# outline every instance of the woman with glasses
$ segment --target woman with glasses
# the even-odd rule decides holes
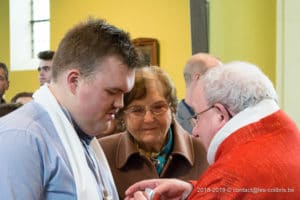
[[[108,159],[118,192],[121,199],[125,197],[125,190],[134,183],[141,180],[153,178],[177,178],[185,180],[196,179],[206,169],[207,164],[205,151],[200,142],[195,138],[186,132],[175,120],[175,115],[177,104],[176,90],[173,83],[168,75],[159,67],[151,66],[136,70],[135,81],[134,88],[128,93],[124,95],[124,107],[116,114],[119,122],[119,127],[123,132],[102,138],[99,140]]]

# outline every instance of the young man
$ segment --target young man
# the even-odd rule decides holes
[[[50,200],[59,199],[70,200],[76,199],[80,200],[93,199],[119,199],[107,161],[95,136],[102,133],[107,127],[109,121],[114,118],[115,113],[123,106],[123,95],[133,87],[134,82],[135,68],[139,66],[139,60],[136,52],[127,33],[99,19],[89,19],[88,21],[77,25],[66,34],[60,43],[53,61],[52,80],[50,84],[45,84],[33,94],[34,100],[26,104],[19,109],[0,119],[0,189],[1,199],[13,199]]]
[[[195,114],[191,106],[191,100],[190,96],[195,83],[206,71],[212,67],[214,67],[222,64],[219,59],[218,60],[215,56],[205,53],[197,53],[192,56],[187,62],[184,68],[184,72],[183,73],[185,82],[186,90],[186,94],[185,98],[180,101],[177,107],[176,118],[176,119],[180,124],[188,133],[192,134],[192,128],[193,128],[188,119],[192,117]]]
[[[0,62],[0,104],[6,102],[3,97],[5,93],[5,92],[9,87],[8,71],[7,67],[4,63]]]
[[[183,199],[187,198],[191,200],[214,199],[300,199],[300,159],[299,155],[300,149],[300,133],[294,121],[289,118],[277,105],[277,95],[271,81],[254,65],[243,62],[234,62],[210,69],[197,83],[191,97],[195,114],[193,135],[200,138],[208,152],[207,155],[210,166],[200,177],[198,181],[194,181],[192,184],[174,179],[158,179],[137,183],[127,190],[127,194],[130,198],[135,193],[135,199],[141,200],[146,199],[143,192],[134,192],[140,190],[145,190],[152,197],[156,199]]]
[[[52,76],[52,68],[54,53],[56,52],[52,51],[48,50],[49,51],[42,51],[38,53],[39,63],[38,70],[37,68],[39,75],[39,81],[41,87],[44,83],[50,83]]]

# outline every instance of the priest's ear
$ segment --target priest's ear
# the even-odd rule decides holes
[[[218,112],[218,116],[220,121],[224,123],[226,123],[232,118],[232,114],[225,105],[218,103],[217,103],[214,105]]]

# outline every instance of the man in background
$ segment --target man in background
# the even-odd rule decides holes
[[[9,82],[8,73],[8,69],[6,65],[4,63],[0,62],[0,104],[1,104],[6,102],[4,98],[5,91],[9,88]]]
[[[54,51],[48,50],[46,51],[42,51],[38,53],[38,57],[40,61],[39,63],[38,70],[39,76],[39,80],[40,86],[44,84],[45,83],[50,83],[52,76],[51,74],[52,70],[52,65],[53,57],[55,53]]]
[[[177,107],[176,118],[176,119],[180,124],[188,133],[192,134],[192,126],[189,121],[188,119],[192,117],[195,113],[191,107],[191,97],[190,99],[191,92],[195,84],[195,80],[196,82],[209,68],[220,65],[222,64],[219,59],[212,55],[205,53],[198,53],[194,55],[187,61],[187,62],[184,68],[184,73],[183,71],[186,88],[186,93],[185,98],[180,101]]]

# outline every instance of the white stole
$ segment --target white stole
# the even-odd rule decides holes
[[[48,113],[52,121],[61,140],[71,166],[75,182],[77,195],[77,200],[100,200],[99,194],[97,189],[98,185],[94,176],[86,161],[84,150],[79,138],[73,126],[66,117],[56,99],[53,95],[49,89],[47,84],[45,84],[36,91],[33,96],[35,101],[41,105]],[[105,172],[108,176],[113,186],[115,191],[110,191],[116,193],[116,189],[110,169],[107,160],[103,151],[96,138],[92,138],[91,145],[96,155],[97,160],[99,165],[101,165]]]

